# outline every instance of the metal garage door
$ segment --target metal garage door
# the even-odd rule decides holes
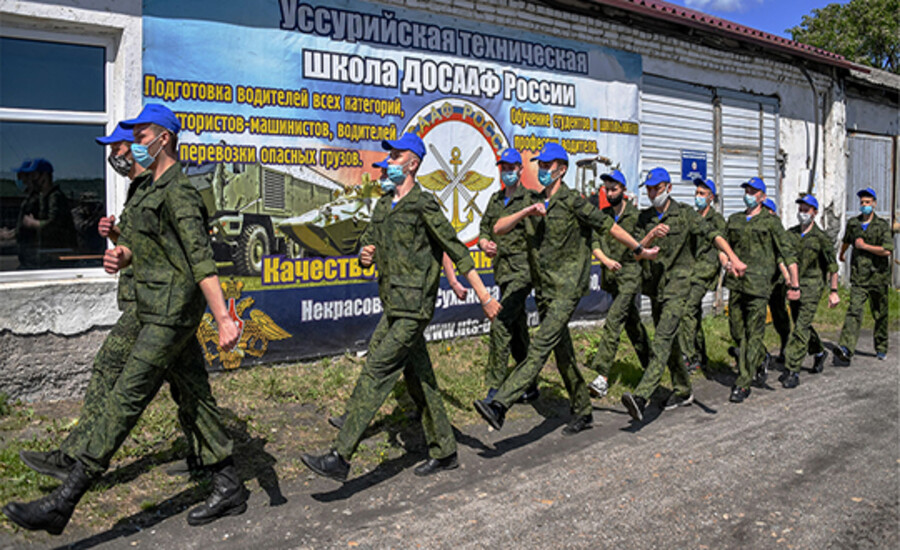
[[[640,121],[641,135],[640,171],[642,180],[650,169],[661,166],[669,171],[673,181],[673,197],[689,205],[693,205],[694,187],[691,182],[681,182],[681,151],[686,150],[706,152],[710,172],[713,166],[714,133],[713,94],[710,89],[651,76],[645,74],[641,92],[641,117]],[[649,205],[645,194],[641,192],[640,205]]]
[[[847,170],[847,182],[846,205],[848,219],[859,214],[859,200],[855,193],[859,190],[871,186],[876,192],[877,196],[876,215],[890,221],[892,200],[891,193],[893,178],[892,168],[893,140],[889,137],[861,134],[849,134],[848,139],[849,156]]]
[[[778,148],[777,113],[778,105],[775,100],[757,97],[725,90],[717,90],[720,108],[717,112],[720,140],[717,159],[719,178],[717,182],[721,187],[720,197],[723,202],[725,216],[744,209],[742,183],[755,176],[759,176],[766,182],[769,195],[782,209],[780,191],[780,175],[776,166],[776,156]]]

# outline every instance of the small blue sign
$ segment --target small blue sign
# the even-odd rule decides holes
[[[682,160],[681,167],[681,180],[692,181],[697,178],[703,179],[707,179],[707,153],[702,151],[688,150],[681,150],[681,156]]]

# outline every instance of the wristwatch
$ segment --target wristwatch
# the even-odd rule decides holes
[[[633,255],[637,256],[641,254],[643,252],[644,248],[640,242],[632,251]]]

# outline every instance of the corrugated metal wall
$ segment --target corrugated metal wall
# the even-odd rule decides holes
[[[711,171],[714,146],[714,119],[713,92],[707,88],[645,75],[641,93],[641,159],[640,168],[642,181],[651,168],[662,167],[668,170],[673,180],[673,196],[676,200],[692,205],[695,187],[692,183],[681,181],[681,150],[703,151],[707,153],[709,167]],[[640,204],[646,207],[649,203],[645,193],[641,192]]]

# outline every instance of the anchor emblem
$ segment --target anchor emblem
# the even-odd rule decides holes
[[[441,168],[418,178],[421,185],[431,191],[438,203],[444,211],[448,212],[447,201],[452,197],[452,210],[450,220],[452,226],[457,233],[469,225],[474,219],[474,210],[480,217],[483,213],[475,202],[480,192],[490,187],[495,178],[482,175],[470,169],[482,153],[483,148],[479,146],[466,161],[462,161],[462,152],[459,147],[454,146],[451,150],[450,161],[445,160],[435,146],[430,144],[429,147]],[[466,217],[459,216],[461,209]]]

